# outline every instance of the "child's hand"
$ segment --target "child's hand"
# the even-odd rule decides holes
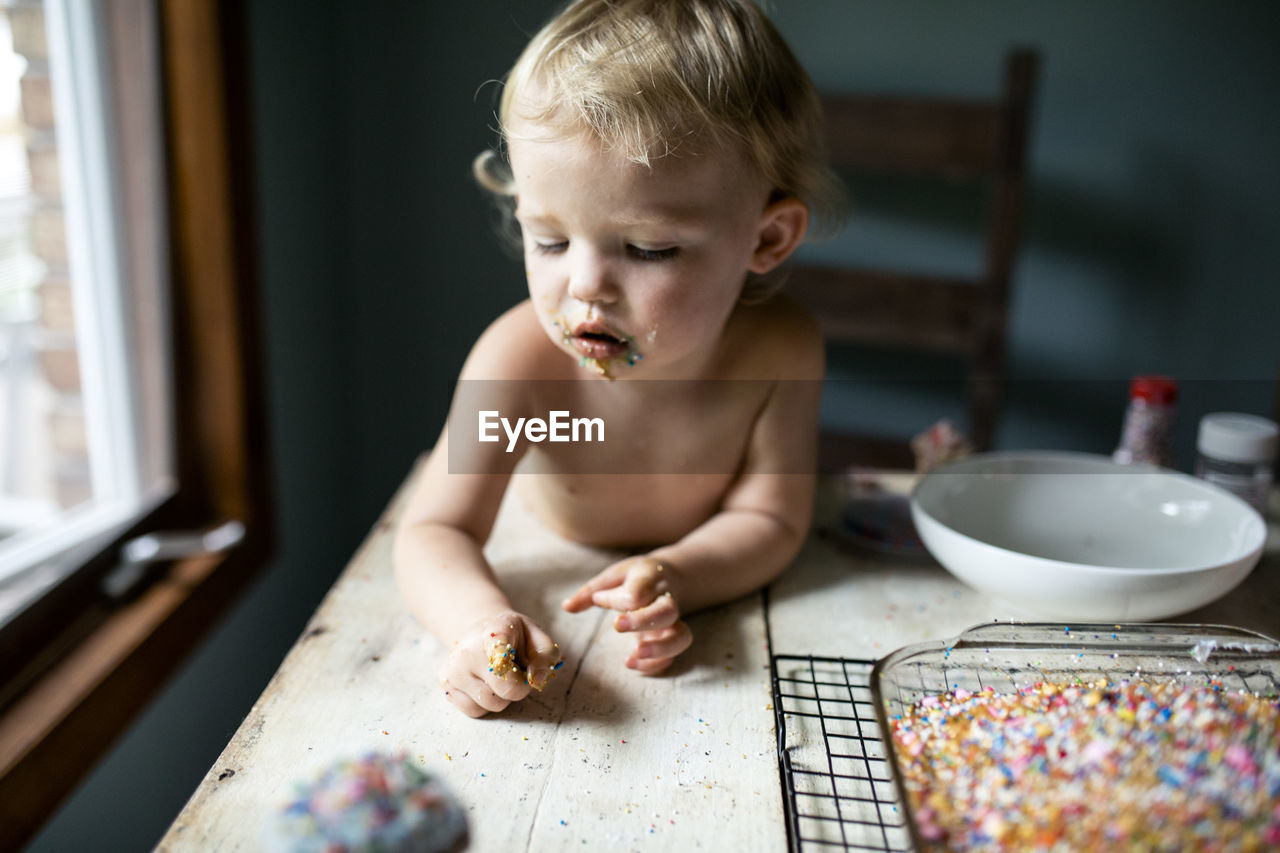
[[[563,664],[559,648],[543,630],[522,614],[510,611],[480,620],[455,645],[440,672],[442,686],[448,699],[468,716],[478,717],[505,709],[510,703],[525,698],[533,689],[542,690]]]
[[[618,632],[639,632],[636,648],[625,662],[627,666],[647,675],[656,674],[666,669],[676,657],[692,644],[692,635],[686,624],[680,620],[680,611],[672,590],[677,578],[658,560],[649,556],[639,556],[623,560],[607,568],[572,594],[561,606],[569,612],[580,612],[594,605],[621,612],[613,624]]]

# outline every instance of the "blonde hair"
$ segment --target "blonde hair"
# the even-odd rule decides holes
[[[498,110],[504,140],[514,116],[539,124],[573,130],[588,129],[608,148],[639,164],[686,150],[740,150],[771,186],[773,199],[796,197],[807,204],[816,231],[838,227],[842,197],[839,182],[826,166],[821,108],[813,83],[770,21],[750,0],[575,0],[533,37],[508,75]],[[491,150],[478,156],[473,167],[479,183],[501,196],[514,193],[508,164]]]

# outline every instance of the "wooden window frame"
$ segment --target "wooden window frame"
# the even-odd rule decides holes
[[[106,15],[114,39],[131,37],[127,23],[122,30],[117,12],[141,6],[155,17],[159,43],[168,229],[168,257],[177,491],[143,519],[85,561],[86,569],[25,615],[0,654],[0,849],[18,848],[26,843],[260,573],[274,548],[274,521],[264,400],[249,120],[246,8],[242,0],[111,0]],[[96,593],[102,573],[114,564],[120,542],[138,533],[169,529],[201,529],[232,519],[245,523],[245,540],[228,552],[179,560],[161,567],[152,583],[124,603],[108,604]],[[127,216],[144,216],[145,209],[124,207]]]

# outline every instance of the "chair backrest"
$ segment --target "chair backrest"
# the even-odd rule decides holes
[[[1011,273],[1021,228],[1028,129],[1040,57],[1033,50],[1016,50],[1007,55],[1002,93],[988,101],[841,94],[824,97],[830,160],[838,170],[887,173],[981,183],[986,187],[985,249],[982,270],[976,278],[829,266],[795,266],[787,287],[814,311],[828,340],[892,346],[954,354],[968,359],[969,436],[980,450],[989,447],[1000,402]]]

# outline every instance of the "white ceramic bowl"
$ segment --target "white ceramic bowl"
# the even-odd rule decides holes
[[[939,562],[961,580],[1036,617],[1058,620],[1144,621],[1162,619],[1197,608],[1226,594],[1246,577],[1260,557],[1266,536],[1264,519],[1244,501],[1198,479],[1169,470],[1117,464],[1100,455],[1053,452],[1003,452],[977,455],[944,467],[922,478],[912,493],[911,511],[920,539]]]

